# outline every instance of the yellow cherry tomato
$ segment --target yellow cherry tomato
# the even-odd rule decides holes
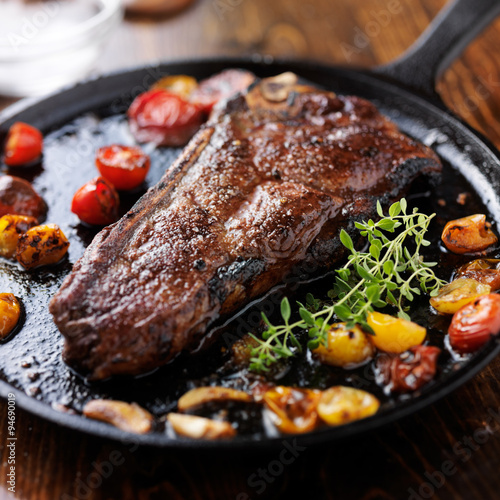
[[[9,293],[0,293],[0,339],[5,339],[12,331],[16,326],[19,320],[21,312],[21,307],[19,302],[13,294]]]
[[[48,224],[33,227],[20,236],[16,254],[17,261],[26,269],[32,269],[41,266],[54,264],[60,261],[66,255],[69,246],[69,242],[60,228],[54,224]]]
[[[391,353],[401,353],[413,346],[422,344],[426,336],[426,329],[423,327],[411,321],[376,312],[371,312],[368,316],[367,322],[374,332],[371,339],[375,346],[380,350]]]
[[[37,225],[38,223],[36,218],[30,216],[18,215],[5,215],[0,218],[0,256],[7,258],[14,258],[20,236],[32,227]]]
[[[369,417],[377,412],[380,406],[379,400],[369,393],[361,390],[342,386],[336,386],[323,391],[317,406],[318,414],[322,420],[331,426],[336,426],[346,424],[353,421]]]
[[[430,304],[439,312],[443,314],[453,314],[461,308],[469,303],[474,301],[478,296],[490,294],[491,289],[490,285],[483,284],[474,279],[464,278],[460,278],[453,281],[440,289],[438,295],[430,299]]]
[[[161,79],[154,84],[153,83],[152,89],[160,89],[167,90],[185,99],[189,99],[192,92],[197,88],[198,84],[195,78],[185,75],[173,75],[171,76],[167,76]]]
[[[347,329],[345,323],[338,323],[332,325],[328,331],[327,338],[327,347],[320,343],[319,347],[313,350],[322,363],[334,366],[342,366],[357,365],[371,358],[374,353],[374,348],[367,335],[357,326]]]

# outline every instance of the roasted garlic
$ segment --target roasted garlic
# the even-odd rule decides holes
[[[96,399],[88,402],[85,406],[83,410],[84,415],[89,418],[109,423],[122,430],[133,433],[140,434],[149,433],[152,429],[154,420],[152,415],[147,411],[134,403],[129,404],[121,401]]]

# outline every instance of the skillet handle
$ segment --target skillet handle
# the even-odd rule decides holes
[[[373,72],[379,75],[403,84],[408,87],[431,98],[440,100],[435,88],[437,80],[447,68],[479,33],[500,14],[500,0],[456,0],[445,7],[410,49],[403,56],[388,64],[374,68]]]

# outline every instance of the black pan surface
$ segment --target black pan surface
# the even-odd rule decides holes
[[[24,121],[40,128],[46,137],[45,154],[41,165],[29,169],[6,172],[28,178],[49,204],[48,221],[58,223],[71,241],[69,259],[53,268],[29,273],[8,262],[0,262],[0,290],[12,292],[22,298],[26,312],[26,319],[16,337],[0,346],[0,397],[13,391],[20,407],[58,424],[98,436],[166,448],[225,449],[281,446],[284,437],[268,437],[258,429],[253,433],[231,441],[203,442],[175,438],[160,427],[152,435],[134,436],[102,423],[60,410],[58,405],[68,405],[78,410],[90,397],[106,397],[139,402],[159,417],[174,408],[176,399],[197,380],[207,377],[218,367],[209,361],[215,357],[205,353],[182,359],[148,377],[90,386],[68,369],[61,359],[62,339],[46,309],[49,300],[96,232],[82,227],[69,209],[72,195],[79,186],[96,175],[93,160],[96,147],[114,142],[131,142],[124,114],[135,95],[146,90],[153,81],[166,74],[189,74],[200,80],[228,67],[246,68],[261,77],[292,71],[314,83],[341,94],[354,94],[371,100],[406,133],[434,148],[445,163],[445,176],[442,184],[427,192],[414,193],[420,208],[438,211],[437,201],[440,197],[448,201],[444,219],[484,210],[498,227],[500,223],[500,155],[487,141],[441,106],[372,74],[300,62],[236,59],[193,61],[150,67],[114,74],[89,81],[39,101],[25,101],[8,109],[0,115],[0,142],[13,121]],[[381,411],[371,418],[340,427],[294,437],[303,445],[324,444],[374,430],[414,412],[450,393],[474,375],[500,352],[500,343],[494,340],[469,359],[453,359],[448,353],[438,379],[414,395],[393,400],[385,398]],[[161,148],[151,152],[153,166],[147,180],[147,185],[153,185],[179,153],[178,149]],[[258,304],[225,326],[225,331],[245,330]],[[471,192],[470,203],[464,208],[452,201],[463,191]],[[124,205],[131,205],[141,193],[137,192],[126,199]],[[421,306],[418,315],[429,316],[426,306]],[[450,270],[443,266],[444,277],[449,278]],[[304,284],[295,294],[308,288]]]

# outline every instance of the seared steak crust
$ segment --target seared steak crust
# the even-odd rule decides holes
[[[69,365],[93,379],[102,379],[113,375],[145,373],[169,361],[181,351],[198,347],[209,325],[218,317],[229,314],[285,279],[292,269],[302,266],[306,273],[332,266],[345,254],[338,237],[341,227],[351,230],[355,219],[374,217],[376,199],[386,203],[401,196],[419,173],[439,173],[441,163],[431,150],[400,133],[394,124],[382,116],[372,104],[358,97],[344,97],[289,81],[277,89],[264,80],[222,105],[192,140],[180,157],[154,188],[150,189],[120,221],[99,233],[52,300],[50,306],[56,324],[66,339],[64,358]]]

